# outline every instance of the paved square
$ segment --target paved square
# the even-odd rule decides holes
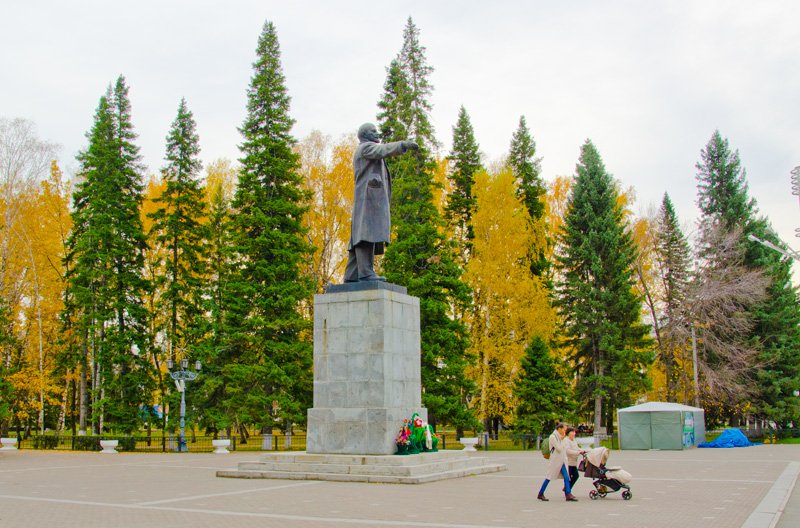
[[[759,508],[787,510],[777,527],[796,527],[799,491],[789,498],[786,491],[777,493],[781,481],[795,485],[800,461],[800,446],[762,446],[732,449],[695,449],[684,452],[658,451],[614,451],[608,464],[622,466],[633,475],[631,501],[623,501],[618,492],[596,501],[589,500],[590,480],[582,477],[575,488],[579,503],[565,503],[558,480],[547,489],[548,503],[535,500],[547,464],[538,452],[480,452],[475,454],[506,464],[510,471],[415,486],[305,481],[221,479],[214,476],[217,469],[234,469],[239,461],[258,460],[258,453],[208,454],[132,454],[102,455],[94,453],[30,451],[0,452],[0,526],[29,527],[277,527],[294,528],[358,526],[440,528],[514,527],[547,526],[637,528],[674,527],[741,527],[750,519],[750,526],[770,526],[769,519],[750,515]]]

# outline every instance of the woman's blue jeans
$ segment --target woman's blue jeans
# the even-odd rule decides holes
[[[566,466],[562,464],[561,471],[563,477],[565,482],[565,494],[571,494],[571,488],[569,475]],[[549,483],[549,479],[545,479],[539,493],[544,494],[545,491]]]

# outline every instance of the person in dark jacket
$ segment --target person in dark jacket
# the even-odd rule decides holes
[[[402,141],[380,144],[377,128],[374,124],[366,123],[359,128],[358,135],[360,142],[354,154],[354,171],[355,179],[352,216],[351,221],[351,235],[348,246],[348,260],[344,275],[344,282],[375,281],[386,281],[385,277],[378,276],[374,270],[374,256],[384,252],[384,244],[390,242],[391,228],[391,217],[390,210],[392,181],[384,158],[402,155],[409,150],[416,150],[420,148],[414,141]]]

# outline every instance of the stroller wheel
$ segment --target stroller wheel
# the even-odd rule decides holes
[[[601,498],[605,498],[607,496],[607,492],[602,490],[598,493],[600,497]]]
[[[591,490],[589,494],[591,500],[597,500],[599,494],[598,493],[596,490]]]
[[[622,498],[625,500],[630,500],[632,497],[632,493],[628,490],[622,492]]]

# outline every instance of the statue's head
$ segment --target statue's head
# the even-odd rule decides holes
[[[361,142],[369,141],[378,143],[380,139],[377,128],[374,124],[370,123],[365,123],[359,128],[358,133],[358,137]]]

